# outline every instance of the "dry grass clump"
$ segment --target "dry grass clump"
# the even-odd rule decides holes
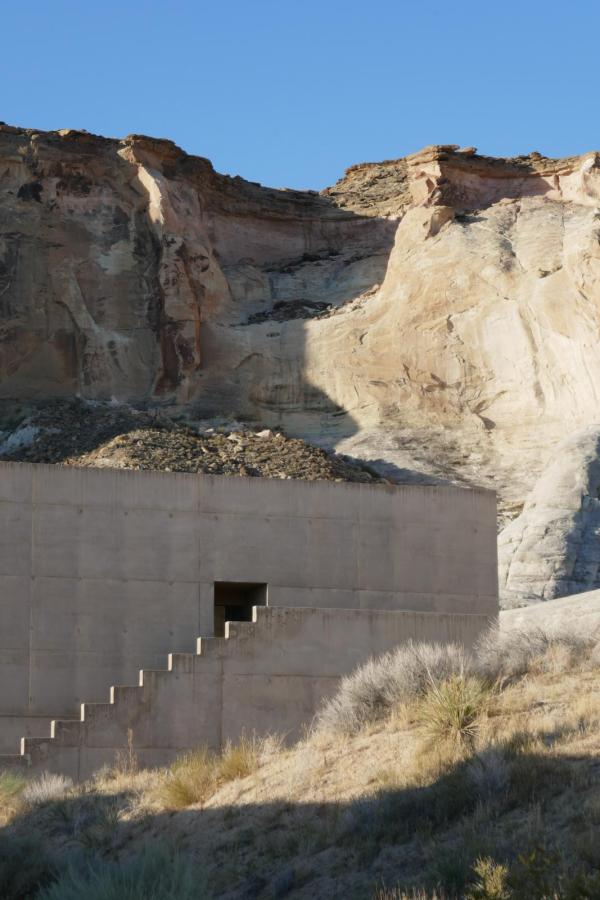
[[[208,748],[201,747],[184,755],[173,763],[165,779],[159,786],[157,790],[157,798],[166,808],[181,809],[205,801],[216,790],[215,769],[215,758]]]
[[[24,803],[30,806],[35,806],[64,798],[73,787],[73,782],[70,778],[60,775],[47,773],[43,773],[40,777],[27,783],[21,795]]]
[[[243,736],[237,744],[229,742],[220,754],[215,754],[204,746],[185,754],[172,765],[157,789],[157,798],[161,804],[170,809],[182,809],[189,806],[206,802],[223,784],[251,775],[260,766],[261,750],[261,741]]]

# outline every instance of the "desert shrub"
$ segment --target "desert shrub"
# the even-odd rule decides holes
[[[475,676],[482,682],[493,684],[518,678],[531,671],[560,673],[586,663],[600,664],[600,644],[597,637],[584,635],[568,628],[550,632],[538,627],[504,630],[494,626],[483,636],[472,653],[467,653],[461,646],[409,642],[388,653],[367,662],[342,680],[337,694],[323,705],[315,717],[314,731],[354,734],[366,725],[387,717],[395,706],[425,694],[432,684],[438,685],[455,677]]]
[[[428,737],[434,741],[447,741],[456,745],[473,745],[482,717],[489,701],[491,692],[489,686],[476,677],[459,674],[452,676],[439,684],[432,681],[418,707],[417,720]]]
[[[493,860],[488,857],[483,857],[476,860],[473,866],[474,880],[465,893],[465,900],[511,900],[512,894],[507,882],[508,876],[508,867]]]
[[[223,784],[249,775],[259,767],[262,753],[260,741],[243,735],[237,744],[228,741],[221,754],[215,754],[205,747],[187,753],[175,761],[158,788],[158,799],[166,808],[181,809],[194,804],[205,802]]]
[[[22,798],[25,803],[30,806],[39,805],[61,799],[73,788],[73,780],[64,776],[47,773],[43,773],[40,777],[28,783],[22,793]]]
[[[117,863],[98,861],[82,868],[70,867],[57,882],[48,887],[38,895],[37,900],[135,900],[194,900],[203,895],[201,886],[198,882],[198,876],[190,862],[157,843],[147,846],[139,856],[130,861]]]
[[[573,876],[563,878],[563,885],[560,900],[594,900],[600,896],[600,872],[596,870],[592,872],[577,872]]]
[[[476,647],[474,664],[477,672],[483,677],[493,680],[507,680],[520,677],[531,671],[566,671],[583,662],[593,651],[597,643],[596,639],[566,628],[561,631],[547,631],[539,627],[506,630],[496,627],[491,629],[481,638]]]
[[[330,731],[349,734],[356,733],[366,724],[384,718],[397,705],[424,693],[431,683],[439,683],[454,675],[463,673],[469,668],[469,661],[462,648],[456,645],[421,644],[410,641],[397,649],[365,664],[343,679],[337,694],[323,706],[317,715],[315,725],[317,731]]]
[[[22,838],[0,834],[0,897],[4,900],[28,900],[37,896],[39,890],[51,884],[57,876],[56,865],[43,846],[41,840],[31,837]]]

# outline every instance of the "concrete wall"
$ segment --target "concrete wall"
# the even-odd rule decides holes
[[[140,672],[140,686],[113,687],[109,703],[83,705],[80,721],[54,722],[52,738],[24,739],[23,750],[32,770],[63,773],[75,779],[86,779],[103,765],[114,763],[116,753],[127,745],[129,728],[138,760],[146,766],[161,766],[170,762],[184,749],[206,745],[217,750],[228,740],[236,741],[243,734],[283,733],[289,740],[299,736],[302,725],[309,725],[322,700],[335,692],[340,677],[371,656],[393,648],[412,638],[416,640],[472,643],[489,623],[489,616],[383,611],[256,607],[253,623],[231,623],[225,638],[200,639],[197,654],[173,654],[169,660],[169,670]]]
[[[270,606],[438,611],[469,614],[497,612],[495,496],[488,492],[424,486],[378,486],[74,468],[45,465],[0,463],[0,750],[8,751],[21,734],[43,734],[51,718],[77,715],[82,701],[102,701],[111,682],[135,683],[138,669],[156,667],[169,651],[193,651],[197,636],[213,634],[213,581],[267,582]]]

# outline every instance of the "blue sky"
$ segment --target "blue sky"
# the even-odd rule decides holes
[[[244,0],[136,0],[32,0],[13,2],[1,2],[0,121],[43,129],[80,128],[111,136],[140,133],[172,138],[188,152],[209,157],[218,170],[275,186],[320,188],[335,181],[349,164],[401,156],[433,142],[475,145],[484,153],[503,156],[537,150],[548,155],[567,155],[600,148],[598,44],[600,32],[600,3],[581,0],[569,4],[526,2],[383,0]]]

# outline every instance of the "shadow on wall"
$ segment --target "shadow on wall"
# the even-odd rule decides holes
[[[579,830],[561,830],[561,851],[542,850],[553,846],[565,810],[573,809],[588,783],[568,776],[591,762],[584,756],[559,757],[520,749],[514,741],[454,764],[427,785],[402,789],[387,785],[355,800],[298,802],[289,799],[159,812],[140,795],[140,788],[150,787],[151,776],[115,774],[115,788],[99,792],[92,782],[79,797],[62,796],[39,803],[0,832],[0,884],[6,897],[18,896],[6,890],[6,873],[21,865],[21,873],[42,869],[41,883],[58,880],[51,898],[104,897],[108,882],[123,888],[127,878],[141,890],[126,896],[177,897],[182,900],[200,897],[259,898],[332,895],[371,898],[379,885],[446,890],[445,896],[460,896],[475,879],[476,860],[488,857],[508,867],[507,897],[554,896],[556,886],[573,878],[581,887],[599,879]],[[286,770],[290,793],[307,780],[307,772]],[[327,752],[314,748],[321,774],[328,768]],[[516,812],[523,815],[527,828],[514,827]],[[379,772],[380,784],[394,777],[393,772]],[[154,892],[161,879],[166,879],[165,893]],[[519,893],[509,892],[510,882],[519,886]],[[577,896],[598,896],[583,890]]]

